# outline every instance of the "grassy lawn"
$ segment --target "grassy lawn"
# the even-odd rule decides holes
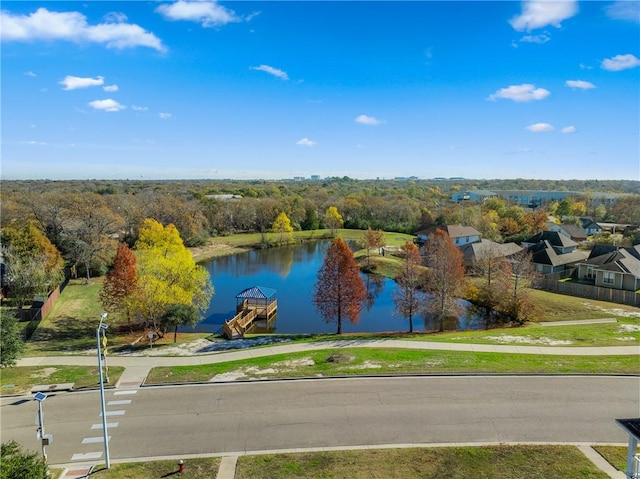
[[[324,452],[301,454],[284,454],[257,456],[243,456],[239,458],[235,479],[282,479],[291,478],[314,479],[341,478],[360,479],[445,479],[452,478],[501,479],[534,479],[569,478],[608,479],[607,475],[598,469],[574,446],[495,446],[491,447],[465,447]]]
[[[80,366],[39,366],[17,367],[3,368],[0,377],[0,392],[3,395],[18,394],[29,392],[33,386],[66,383],[75,383],[74,389],[90,388],[98,387],[99,383],[97,363],[96,367]],[[109,374],[110,384],[115,385],[125,368],[119,367],[109,367]]]
[[[84,284],[84,280],[71,280],[60,296],[58,300],[47,317],[42,320],[27,345],[26,355],[32,356],[45,355],[58,355],[96,350],[96,341],[95,332],[100,320],[100,316],[103,311],[99,296],[102,286],[103,278],[92,278],[92,284]],[[111,326],[107,331],[109,351],[114,352],[124,349],[129,350],[146,349],[149,345],[141,332],[130,333],[125,326],[118,331],[115,324],[107,318],[106,322]],[[198,338],[210,336],[206,333],[179,333],[177,339],[178,344]],[[173,334],[169,334],[153,343],[155,348],[160,348],[174,345],[173,340]]]
[[[280,233],[250,233],[248,234],[240,234],[210,238],[205,246],[189,248],[196,261],[203,261],[248,250],[259,247],[265,242],[270,245],[280,244]],[[292,242],[297,243],[304,241],[323,239],[332,239],[331,231],[326,229],[309,231],[299,231],[293,232],[293,238]],[[407,241],[412,241],[414,236],[402,233],[388,232],[385,236],[387,246],[400,246]],[[364,233],[364,230],[338,229],[336,235],[347,240],[361,240]]]
[[[627,447],[613,446],[593,446],[593,448],[615,468],[620,471],[624,472],[626,471],[627,451],[628,451]],[[640,453],[640,447],[638,451]]]
[[[640,374],[637,356],[600,356],[596,359],[586,356],[548,356],[490,353],[353,348],[284,354],[225,363],[188,366],[158,367],[152,369],[145,384],[181,383],[186,382],[206,382],[217,376],[219,380],[338,376],[406,374],[495,373],[501,374],[516,373],[582,373],[586,374],[599,373]]]
[[[150,479],[172,477],[180,478],[203,479],[210,479],[216,477],[220,462],[220,458],[196,458],[185,460],[185,469],[184,473],[177,473],[178,469],[176,461],[159,461],[111,464],[110,469],[106,469],[102,466],[94,469],[90,477],[96,479]]]

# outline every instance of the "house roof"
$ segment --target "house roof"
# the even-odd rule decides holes
[[[260,286],[253,286],[255,287],[248,288],[244,290],[235,297],[238,299],[272,299],[275,295],[277,290]]]
[[[581,217],[580,220],[582,227],[582,228],[586,229],[588,228],[592,228],[603,229],[590,217]]]
[[[529,250],[532,254],[532,262],[538,264],[544,264],[554,266],[558,266],[576,263],[586,260],[587,253],[579,250],[578,250],[563,254],[556,253],[549,241],[546,240],[531,247]]]
[[[423,230],[416,232],[416,236],[427,236],[435,232],[436,229],[440,229],[446,232],[451,238],[455,238],[469,236],[476,236],[480,237],[481,233],[474,228],[470,226],[456,225],[446,225],[444,226],[433,226]]]
[[[575,224],[560,224],[559,227],[560,227],[573,238],[585,238],[586,240],[587,235],[584,228]]]
[[[640,260],[640,244],[632,247],[624,248],[619,247],[621,246],[602,244],[597,244],[593,246],[593,247],[589,256],[589,261],[594,258],[616,251],[620,250],[622,249],[626,251],[632,256]]]
[[[523,241],[525,243],[534,243],[532,244],[540,243],[546,241],[552,245],[558,247],[567,247],[576,246],[577,248],[577,243],[564,235],[563,235],[556,231],[542,231],[528,238]]]
[[[514,243],[508,243],[502,244],[486,239],[481,239],[479,242],[471,243],[460,246],[459,247],[464,259],[473,261],[485,254],[492,254],[498,257],[504,257],[512,255],[522,250],[522,247]]]
[[[621,249],[605,255],[591,259],[586,263],[589,264],[598,265],[598,269],[607,271],[611,271],[626,274],[630,274],[636,277],[640,277],[640,260],[631,255],[626,249]]]

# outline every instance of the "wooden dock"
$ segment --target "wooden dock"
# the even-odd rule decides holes
[[[224,322],[222,329],[223,335],[228,339],[234,339],[243,338],[245,333],[252,327],[254,321],[261,320],[269,321],[274,318],[277,312],[277,301],[275,298],[275,290],[261,287],[253,287],[245,290],[236,296],[239,301],[236,308],[236,315],[229,320]]]

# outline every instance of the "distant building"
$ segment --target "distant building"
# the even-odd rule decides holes
[[[310,179],[314,181],[316,181],[320,180],[320,175],[311,175]]]
[[[518,205],[532,208],[536,208],[554,201],[561,201],[567,197],[576,196],[584,196],[585,192],[573,191],[550,191],[528,190],[470,190],[452,194],[451,200],[458,203],[467,201],[474,202],[483,202],[490,198],[497,197],[509,202],[512,202]],[[590,192],[588,195],[594,203],[607,205],[612,204],[627,195],[617,193]]]

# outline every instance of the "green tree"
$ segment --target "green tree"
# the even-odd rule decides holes
[[[345,315],[353,325],[357,322],[367,296],[367,291],[352,253],[347,244],[342,238],[338,238],[333,241],[326,254],[323,264],[318,272],[318,277],[314,290],[313,302],[325,321],[329,323],[335,321],[337,325],[337,334],[342,334],[342,319]]]
[[[0,317],[0,367],[4,367],[13,366],[19,358],[24,350],[24,343],[21,329],[16,318],[10,315],[2,314]]]
[[[393,297],[396,309],[399,315],[409,319],[409,332],[413,333],[413,318],[423,310],[423,297],[419,290],[424,284],[425,280],[421,254],[417,246],[407,241],[402,247],[405,259],[402,269],[396,279],[398,286]]]
[[[163,315],[160,320],[160,324],[164,331],[165,332],[171,328],[174,330],[174,344],[177,340],[177,331],[179,326],[196,326],[202,319],[198,310],[193,305],[176,304],[172,304],[167,306]]]
[[[337,229],[342,228],[344,222],[342,217],[335,206],[330,206],[326,211],[324,217],[324,222],[325,226],[331,230],[332,237],[335,237]]]
[[[285,234],[287,241],[291,241],[293,237],[293,228],[290,219],[285,212],[281,212],[276,218],[272,226],[272,231],[280,234],[280,243],[283,243]]]
[[[460,307],[457,301],[459,293],[464,283],[464,272],[461,253],[446,232],[438,228],[430,237],[426,249],[426,264],[428,268],[426,287],[432,296],[427,305],[428,310],[440,323],[440,331],[444,331],[444,320],[448,317],[457,316],[460,312]]]
[[[196,264],[190,251],[186,249],[176,228],[171,224],[165,227],[160,223],[152,219],[147,219],[140,230],[136,248],[138,263],[138,282],[139,286],[133,306],[137,316],[149,327],[154,328],[162,337],[163,333],[160,322],[169,305],[179,304],[193,307],[200,312],[205,312],[213,294],[213,288],[207,270]]]
[[[315,208],[313,206],[309,206],[305,208],[305,218],[301,225],[303,230],[317,230],[319,227],[319,222]]]
[[[36,453],[23,451],[18,443],[14,439],[0,445],[0,455],[2,459],[0,462],[0,479],[42,479],[47,477],[48,473],[47,463]]]

